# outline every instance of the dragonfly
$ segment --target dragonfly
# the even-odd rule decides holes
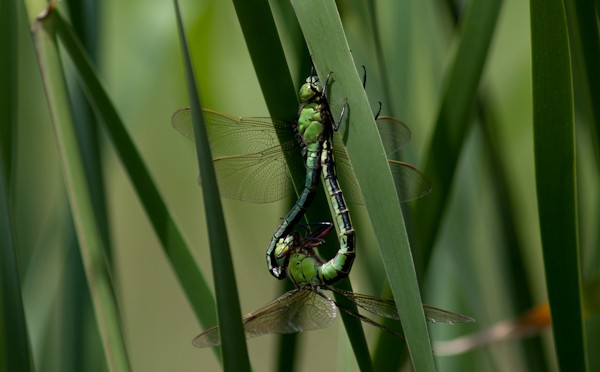
[[[327,100],[326,92],[332,73],[328,75],[323,84],[311,69],[311,73],[299,90],[298,96],[300,103],[297,122],[292,127],[298,141],[302,147],[302,153],[305,157],[306,176],[304,188],[298,199],[274,233],[266,252],[266,259],[269,272],[278,279],[285,279],[284,267],[278,266],[274,254],[278,241],[283,237],[288,235],[302,217],[306,209],[312,202],[323,168],[334,169],[333,157],[330,151],[325,150],[333,132],[338,130],[346,108],[346,101],[338,120],[334,121]],[[340,220],[340,227],[345,228],[345,234],[340,236],[340,242],[352,257],[352,262],[354,256],[353,240],[354,234],[344,200],[338,185],[335,170],[328,179],[324,177],[328,189],[334,188],[339,195],[329,192],[331,202],[334,204],[338,202],[342,203],[342,208],[336,208],[336,213],[345,223]]]
[[[280,264],[285,266],[287,276],[295,283],[295,289],[287,292],[255,311],[244,316],[243,321],[246,339],[268,334],[283,334],[322,329],[330,326],[338,315],[338,310],[348,314],[395,336],[403,338],[402,334],[383,325],[368,317],[354,311],[337,302],[325,293],[326,290],[338,293],[361,308],[375,315],[395,320],[400,320],[397,308],[393,300],[342,290],[332,286],[337,280],[329,280],[326,271],[336,266],[337,256],[326,262],[321,259],[314,250],[324,243],[324,238],[333,227],[331,223],[322,223],[322,228],[302,238],[299,233],[295,232],[279,240],[276,249],[276,256]],[[427,305],[422,305],[426,320],[433,323],[439,322],[451,324],[474,322],[473,318]],[[214,326],[194,337],[193,345],[199,348],[211,347],[220,345],[219,326]]]
[[[319,147],[326,138],[331,140],[329,147],[333,149],[331,160],[335,155],[338,180],[350,194],[349,201],[358,204],[364,204],[340,135],[336,131],[325,99],[328,80],[323,86],[312,72],[299,91],[300,106],[298,122],[292,123],[270,118],[250,118],[238,117],[209,110],[204,110],[210,144],[221,193],[228,198],[257,203],[267,203],[282,199],[294,192],[286,159],[298,158],[304,162],[307,170],[304,188],[297,201],[273,235],[267,251],[267,262],[270,273],[278,279],[285,279],[283,268],[275,266],[273,255],[274,247],[278,239],[290,233],[312,200],[317,185],[322,163],[319,159]],[[419,198],[429,193],[431,188],[425,176],[415,168],[404,162],[389,160],[390,169],[397,187],[399,201],[404,202]],[[377,118],[378,128],[388,155],[395,153],[410,140],[410,131],[405,124],[396,119],[386,116]],[[194,136],[189,108],[182,108],[172,115],[172,126],[193,142]],[[320,124],[322,132],[315,136],[314,128],[319,129]],[[314,151],[308,151],[311,145]]]

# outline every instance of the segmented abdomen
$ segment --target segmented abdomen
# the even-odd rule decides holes
[[[321,162],[322,146],[321,142],[315,142],[307,146],[306,171],[307,171],[305,181],[304,188],[298,199],[292,208],[284,218],[281,224],[274,234],[266,253],[267,264],[270,273],[278,279],[282,279],[286,276],[284,268],[278,266],[274,255],[275,247],[279,239],[290,234],[295,225],[299,221],[314,198],[315,191],[318,184],[321,172],[322,160]]]
[[[340,247],[335,256],[330,260],[322,264],[321,269],[321,276],[324,284],[331,284],[340,280],[348,276],[355,258],[355,245],[354,241],[355,233],[353,229],[348,209],[336,176],[332,145],[330,140],[324,141],[321,155],[322,171],[324,181],[327,192],[334,211],[335,219],[339,232]]]

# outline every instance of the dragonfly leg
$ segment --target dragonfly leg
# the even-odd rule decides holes
[[[381,101],[378,101],[379,104],[379,108],[377,112],[374,117],[375,120],[377,120],[381,112],[382,106],[382,105]]]
[[[316,223],[312,223],[304,224],[305,223],[298,224],[298,226],[303,228],[306,232],[305,236],[307,237],[321,235],[321,231],[322,232],[333,226],[334,225],[330,222],[320,222]],[[319,228],[314,235],[311,229],[311,226],[319,226]]]
[[[348,106],[347,100],[345,97],[344,102],[344,104],[337,120],[333,122],[332,126],[334,131],[338,130],[345,115],[346,110]],[[327,101],[327,90],[331,79],[333,74],[332,70],[327,76],[325,81],[323,85],[323,89],[321,94]]]
[[[321,222],[317,224],[314,225],[318,225],[321,226],[320,228],[306,237],[306,239],[313,240],[318,240],[322,242],[324,237],[329,234],[329,233],[333,228],[333,224],[330,222]]]
[[[344,99],[344,105],[343,103],[342,109],[338,118],[333,124],[333,130],[336,131],[338,130],[345,115],[346,110],[348,106],[347,98]]]
[[[365,89],[366,88],[367,74],[365,65],[361,65],[361,66],[363,69],[363,82],[362,80],[363,89]]]
[[[324,96],[326,100],[327,98],[327,89],[330,81],[333,74],[332,70],[327,76],[325,82],[323,83],[322,96],[323,98]]]
[[[307,230],[307,234],[302,240],[302,244],[304,248],[308,248],[312,249],[321,246],[325,241],[324,239],[329,233],[333,228],[333,224],[330,222],[321,222],[308,225],[299,225]],[[321,226],[314,232],[310,231],[310,227],[316,225]],[[298,240],[295,245],[300,245]]]
[[[361,65],[361,66],[363,69],[363,82],[362,80],[363,89],[366,89],[367,73],[365,65]],[[377,120],[381,112],[382,106],[382,104],[380,100],[379,102],[379,108],[374,118]]]

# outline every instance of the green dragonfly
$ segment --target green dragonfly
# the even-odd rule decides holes
[[[336,131],[325,98],[327,82],[322,86],[317,77],[311,75],[301,87],[299,94],[301,103],[298,123],[290,123],[269,118],[248,118],[236,117],[204,109],[208,134],[221,192],[225,197],[259,203],[271,202],[292,194],[293,190],[285,158],[306,156],[305,163],[307,171],[305,186],[297,201],[274,234],[267,251],[267,261],[270,273],[280,279],[284,279],[283,268],[274,265],[273,251],[278,239],[290,233],[312,200],[318,181],[322,162],[319,158],[324,139],[332,138],[331,146],[334,150],[340,182],[350,193],[349,201],[361,204],[360,192],[340,137]],[[430,185],[424,176],[413,167],[403,162],[390,160],[390,168],[396,184],[400,201],[409,201],[427,194],[430,190]],[[410,139],[410,132],[404,124],[392,117],[380,117],[376,122],[388,154],[396,152]],[[172,118],[172,125],[187,138],[194,139],[188,107],[175,112]],[[350,225],[346,231],[351,232]]]
[[[331,138],[333,132],[337,131],[345,111],[346,102],[338,120],[334,122],[327,100],[326,90],[332,73],[329,74],[323,85],[312,69],[311,73],[299,90],[298,96],[300,103],[297,122],[292,127],[298,141],[301,145],[305,160],[306,173],[304,189],[300,194],[298,199],[274,233],[266,252],[267,267],[272,275],[279,279],[283,279],[285,268],[277,265],[277,261],[273,255],[278,241],[283,237],[288,235],[302,217],[314,198],[319,179],[323,168],[329,164],[332,170],[334,167],[333,158],[330,151],[324,151],[326,144]],[[340,244],[351,251],[353,261],[353,241],[354,233],[349,218],[349,213],[345,206],[345,202],[337,184],[337,179],[334,171],[329,180],[325,177],[327,188],[335,187],[339,193],[339,200],[343,205],[344,209],[336,208],[336,214],[343,213],[346,223],[340,223],[340,227],[345,228],[350,239],[340,235]],[[330,193],[330,201],[335,204],[334,194]]]
[[[306,164],[307,172],[304,191],[292,209],[283,220],[280,226],[273,235],[269,246],[266,252],[267,265],[271,274],[279,279],[284,279],[285,267],[280,265],[275,256],[275,249],[280,239],[289,234],[313,199],[319,176],[322,176],[324,182],[340,233],[339,237],[341,254],[338,268],[340,273],[332,273],[336,276],[344,274],[349,275],[355,256],[354,238],[355,234],[352,225],[349,212],[336,175],[333,151],[332,136],[338,129],[346,108],[346,101],[338,120],[334,122],[327,100],[326,92],[331,73],[323,84],[311,73],[299,90],[300,107],[296,129],[303,148],[302,152],[306,154]]]
[[[324,289],[338,293],[361,308],[375,315],[395,320],[400,320],[394,300],[376,297],[342,290],[327,284],[336,282],[328,279],[327,271],[336,267],[336,256],[325,263],[314,251],[319,247],[333,227],[331,223],[323,223],[320,229],[302,239],[297,232],[279,240],[276,249],[276,255],[280,265],[286,267],[286,274],[294,283],[296,288],[285,293],[254,312],[243,316],[243,323],[246,337],[250,338],[268,334],[281,334],[322,329],[331,325],[338,314],[338,309],[348,314],[398,337],[403,337],[403,335],[367,317],[345,307],[334,300],[325,293]],[[459,323],[473,322],[473,318],[423,304],[425,316],[428,322]],[[195,337],[192,343],[199,348],[211,347],[220,345],[218,326],[213,326]]]

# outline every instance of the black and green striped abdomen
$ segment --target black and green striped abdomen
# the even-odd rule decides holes
[[[322,264],[320,271],[321,277],[324,284],[330,284],[336,282],[349,275],[352,266],[355,258],[355,233],[353,229],[348,209],[336,176],[332,145],[330,140],[324,141],[321,155],[322,173],[324,182],[334,213],[334,217],[339,233],[340,247],[334,258]]]

